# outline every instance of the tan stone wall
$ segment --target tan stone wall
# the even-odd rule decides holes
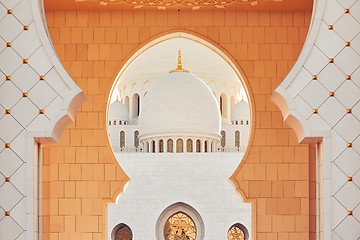
[[[165,11],[139,11],[130,12],[110,11],[96,12],[76,11],[58,12],[46,12],[50,34],[59,57],[71,76],[87,95],[88,99],[76,116],[75,123],[65,130],[58,145],[43,146],[42,179],[42,223],[44,240],[88,239],[96,240],[105,239],[106,203],[111,203],[126,183],[127,177],[118,165],[111,151],[107,138],[105,119],[107,99],[112,84],[119,69],[136,49],[144,43],[160,34],[176,29],[182,29],[193,32],[219,44],[240,66],[249,82],[254,101],[255,117],[255,128],[253,141],[250,145],[251,149],[244,162],[234,175],[240,191],[254,204],[254,224],[257,240],[314,239],[315,225],[313,214],[314,210],[314,170],[313,153],[307,145],[298,145],[294,132],[283,124],[281,114],[274,104],[269,101],[269,96],[291,69],[300,52],[307,33],[311,12],[274,12],[194,11],[169,12]]]

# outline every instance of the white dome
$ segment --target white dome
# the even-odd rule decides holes
[[[165,76],[153,84],[143,101],[139,122],[140,126],[140,139],[164,136],[184,136],[208,137],[220,139],[220,111],[216,100],[210,88],[199,78],[192,74],[184,72],[173,72]]]
[[[231,117],[231,121],[249,120],[250,118],[250,112],[249,105],[246,101],[242,100],[235,104],[232,110]]]
[[[129,121],[129,114],[128,109],[124,104],[117,100],[110,104],[108,118],[111,121],[115,121],[113,120],[120,121]]]

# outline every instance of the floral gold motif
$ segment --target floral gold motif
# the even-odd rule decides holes
[[[105,6],[115,4],[124,4],[133,6],[133,8],[137,9],[145,7],[154,7],[163,10],[170,7],[184,7],[191,8],[194,10],[200,9],[202,7],[213,7],[221,9],[229,5],[236,3],[249,4],[247,5],[255,6],[264,2],[282,2],[282,0],[75,0],[73,1],[78,3],[87,2],[93,2],[97,3],[101,6]]]

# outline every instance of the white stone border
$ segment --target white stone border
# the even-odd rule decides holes
[[[279,86],[275,90],[270,99],[278,106],[283,116],[285,122],[293,128],[296,133],[299,142],[308,143],[312,142],[312,143],[320,141],[322,137],[326,137],[330,136],[330,131],[319,131],[311,127],[310,124],[302,115],[298,110],[298,107],[293,100],[293,96],[292,91],[289,87],[290,85],[299,73],[302,67],[305,63],[314,45],[319,32],[323,15],[325,10],[326,0],[314,0],[312,17],[307,37],[298,59],[292,69]]]

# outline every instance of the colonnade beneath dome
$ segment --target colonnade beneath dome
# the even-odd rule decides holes
[[[143,151],[147,153],[205,153],[216,152],[217,141],[213,139],[185,138],[161,138],[157,139],[143,140],[144,147]]]

